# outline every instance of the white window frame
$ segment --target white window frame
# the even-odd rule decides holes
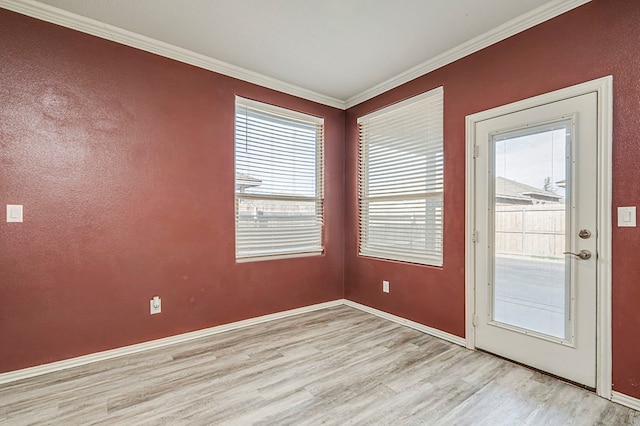
[[[444,102],[444,91],[442,86],[358,118],[359,142],[359,178],[358,182],[359,224],[358,254],[362,256],[441,267],[443,262],[444,206],[444,146],[443,142]],[[402,182],[405,163],[415,167],[409,158],[411,149],[424,156],[424,169],[419,176],[415,174],[407,177],[406,182]],[[380,147],[389,151],[388,156],[380,155]],[[378,150],[376,155],[371,153],[374,146]],[[389,148],[383,148],[387,142]],[[397,156],[398,162],[392,162]],[[411,217],[414,223],[407,221]]]
[[[324,193],[324,122],[323,118],[236,96],[235,104],[234,125],[235,227],[235,258],[238,263],[255,261],[292,258],[319,255],[323,253],[324,228],[323,223]],[[242,189],[242,181],[246,184],[247,176],[238,173],[238,113],[239,109],[255,110],[260,114],[274,117],[274,119],[290,121],[291,123],[300,122],[317,127],[315,154],[315,193],[314,197],[280,193],[260,194],[245,193]],[[256,248],[248,252],[246,248],[242,250],[240,246],[247,247],[253,237],[264,238],[265,234],[252,233],[239,224],[246,224],[248,220],[241,218],[240,203],[244,200],[291,203],[299,202],[308,204],[311,202],[315,203],[315,222],[309,230],[314,242],[296,248],[278,249],[275,243],[269,247]],[[286,232],[278,233],[276,227],[271,228],[267,225],[269,234],[275,242],[279,238],[296,238]],[[279,167],[300,167],[293,159],[291,164],[283,164]],[[254,220],[259,221],[267,219],[256,216]],[[264,232],[264,223],[261,230],[257,232]],[[302,216],[291,215],[292,218]],[[311,237],[307,234],[307,239]],[[270,142],[275,144],[279,142]]]

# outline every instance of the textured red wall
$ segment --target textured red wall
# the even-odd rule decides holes
[[[345,259],[345,297],[463,337],[464,331],[464,117],[469,114],[606,75],[614,75],[613,221],[616,206],[640,204],[640,183],[640,3],[635,0],[595,0],[575,10],[422,77],[347,111],[345,153],[343,112],[12,13],[0,8],[0,204],[25,204],[25,224],[0,223],[0,372],[8,371],[342,297]],[[357,257],[356,148],[355,118],[360,115],[441,85],[445,88],[445,248],[443,269],[361,258]],[[233,205],[233,106],[235,94],[326,117],[326,255],[321,257],[241,264],[234,264]],[[640,398],[640,345],[637,338],[640,327],[640,261],[640,229],[613,227],[613,389]],[[152,316],[148,313],[148,298],[157,294],[163,298],[163,314]],[[391,293],[383,296],[380,290],[383,278],[391,281]],[[346,183],[343,187],[343,159],[346,163]],[[342,217],[344,194],[346,221]]]
[[[473,113],[611,74],[614,78],[613,221],[617,223],[616,206],[640,205],[640,24],[640,3],[636,0],[595,0],[572,11],[426,75],[348,110],[346,128],[346,203],[345,294],[346,298],[464,337],[464,232],[465,196],[465,117]],[[444,265],[441,269],[357,257],[357,146],[356,117],[441,85],[444,86],[445,106],[445,184]],[[613,228],[613,389],[640,399],[640,284],[640,228]],[[391,294],[382,294],[380,284],[383,279],[391,280]]]
[[[6,223],[3,212],[0,223],[0,373],[343,297],[343,245],[344,112],[0,9],[0,204],[24,204],[25,223]],[[318,257],[234,264],[234,98],[236,94],[326,118],[326,173],[325,255]],[[163,297],[162,314],[149,316],[149,300],[154,294]]]

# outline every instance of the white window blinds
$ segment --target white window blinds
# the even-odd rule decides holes
[[[443,88],[439,88],[359,118],[359,254],[366,256],[438,266],[442,266],[443,228]]]
[[[323,202],[323,119],[238,97],[236,101],[235,131],[236,260],[258,260],[258,258],[289,257],[322,252]]]

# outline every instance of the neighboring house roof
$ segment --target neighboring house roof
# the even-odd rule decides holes
[[[496,177],[495,188],[496,193],[495,194],[496,198],[506,203],[512,202],[516,204],[533,204],[537,202],[545,202],[558,203],[562,201],[563,197],[553,192],[523,184],[512,180],[501,177]]]
[[[237,190],[243,192],[247,188],[260,186],[262,184],[262,180],[253,177],[244,173],[238,172],[236,174],[235,182]]]

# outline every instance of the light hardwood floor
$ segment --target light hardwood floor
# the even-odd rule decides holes
[[[594,424],[611,425],[640,424],[640,413],[605,400],[589,392],[487,354],[469,350],[346,306],[341,306],[224,333],[190,342],[41,376],[0,386],[0,424],[20,425],[27,424],[81,425],[94,424],[139,425],[246,425],[250,424],[271,425],[359,424],[374,425],[590,425]]]

